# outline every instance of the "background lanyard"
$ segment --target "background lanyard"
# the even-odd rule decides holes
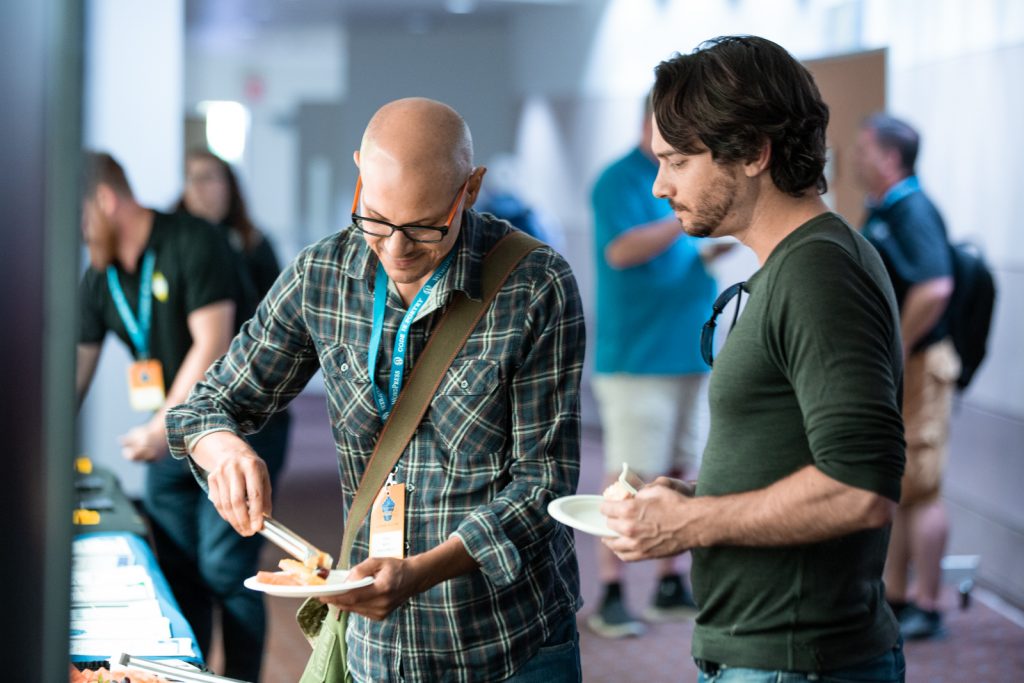
[[[134,346],[138,357],[144,359],[149,357],[148,339],[152,317],[152,280],[155,264],[155,253],[150,249],[145,253],[141,269],[139,291],[139,312],[137,320],[131,309],[119,281],[118,275],[115,266],[109,265],[106,270],[108,286],[119,315]]]
[[[392,355],[392,363],[387,395],[377,386],[375,371],[382,333],[388,289],[388,277],[382,265],[378,263],[376,274],[374,297],[373,320],[368,356],[368,367],[373,396],[382,421],[386,422],[401,390],[404,380],[404,368],[407,349],[408,333],[418,313],[426,302],[438,281],[442,278],[449,268],[454,254],[454,249],[446,257],[416,295],[405,314],[397,332]]]
[[[908,176],[890,188],[885,195],[880,203],[876,208],[879,210],[883,210],[887,209],[908,196],[920,191],[920,185],[917,176]]]

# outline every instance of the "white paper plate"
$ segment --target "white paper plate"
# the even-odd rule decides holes
[[[605,517],[600,513],[599,508],[604,499],[602,495],[573,495],[556,499],[548,504],[548,512],[553,518],[562,523],[589,534],[610,538],[619,537],[618,533],[608,528]]]
[[[370,576],[353,581],[346,581],[350,570],[331,570],[325,584],[315,585],[284,585],[265,583],[258,581],[255,575],[244,580],[243,585],[249,589],[264,592],[271,596],[300,598],[315,597],[322,597],[340,594],[355,589],[371,585],[374,581],[374,577]]]

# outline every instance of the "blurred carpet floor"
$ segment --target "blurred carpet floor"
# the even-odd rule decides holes
[[[969,608],[961,611],[957,592],[951,586],[945,593],[946,637],[907,644],[908,683],[960,683],[966,681],[990,681],[996,683],[1024,682],[1024,621],[1012,620],[987,605],[982,589],[975,589]],[[341,536],[340,526],[324,524],[324,520],[341,520],[341,505],[333,443],[323,397],[305,393],[293,402],[293,432],[288,462],[275,492],[274,515],[329,552],[336,552]],[[632,681],[689,683],[697,680],[697,671],[689,654],[692,622],[651,624],[643,637],[608,641],[587,630],[584,619],[595,609],[599,590],[593,538],[577,532],[577,544],[585,604],[579,614],[584,681],[591,683]],[[310,650],[293,619],[300,600],[268,597],[269,635],[261,683],[287,683],[298,680]],[[655,564],[650,562],[629,565],[624,586],[628,603],[638,616],[648,603],[655,584]],[[595,430],[584,430],[580,493],[599,492],[602,475],[601,435]],[[263,552],[264,569],[273,569],[283,554],[270,545]],[[221,656],[215,647],[208,660],[216,671]]]

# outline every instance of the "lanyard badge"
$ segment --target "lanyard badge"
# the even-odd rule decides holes
[[[370,516],[370,524],[369,557],[403,559],[405,542],[404,531],[406,484],[396,482],[395,472],[392,472],[374,501]]]
[[[157,360],[149,358],[149,337],[152,319],[152,303],[155,262],[155,253],[148,249],[144,256],[140,274],[138,318],[128,303],[114,266],[108,266],[106,272],[109,289],[119,315],[139,359],[130,365],[128,371],[129,394],[130,404],[134,410],[147,412],[159,409],[165,401],[164,382],[161,363]]]
[[[376,275],[374,295],[373,322],[368,355],[368,367],[373,396],[382,422],[386,422],[401,390],[404,380],[404,371],[409,331],[419,312],[428,300],[437,283],[449,269],[454,254],[454,250],[449,253],[416,295],[405,314],[397,332],[392,355],[392,364],[386,393],[377,386],[375,372],[382,334],[388,288],[388,277],[382,265],[378,263]]]

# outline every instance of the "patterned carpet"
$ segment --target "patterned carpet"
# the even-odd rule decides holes
[[[944,639],[907,644],[908,683],[959,683],[970,680],[1009,683],[1024,681],[1024,623],[1011,621],[985,604],[983,591],[977,589],[968,609],[960,611],[956,593],[951,588],[945,597],[947,634]],[[323,520],[340,519],[340,501],[333,448],[323,398],[303,394],[294,404],[294,430],[288,465],[275,495],[275,516],[330,552],[340,544],[340,530],[323,524]],[[579,533],[577,541],[582,577],[582,589],[586,603],[579,614],[584,680],[592,683],[635,681],[647,683],[696,681],[697,673],[689,654],[691,623],[652,624],[644,637],[617,641],[605,640],[588,631],[583,622],[596,605],[598,589],[593,538]],[[292,620],[299,601],[269,597],[270,635],[262,679],[263,683],[286,683],[297,680],[310,650]],[[643,611],[656,582],[652,562],[628,566],[626,585],[627,600],[637,614]],[[588,431],[585,435],[580,492],[599,492],[602,466],[600,434]],[[282,554],[272,546],[264,551],[265,567],[272,568]],[[209,658],[215,668],[219,657],[216,651]]]

